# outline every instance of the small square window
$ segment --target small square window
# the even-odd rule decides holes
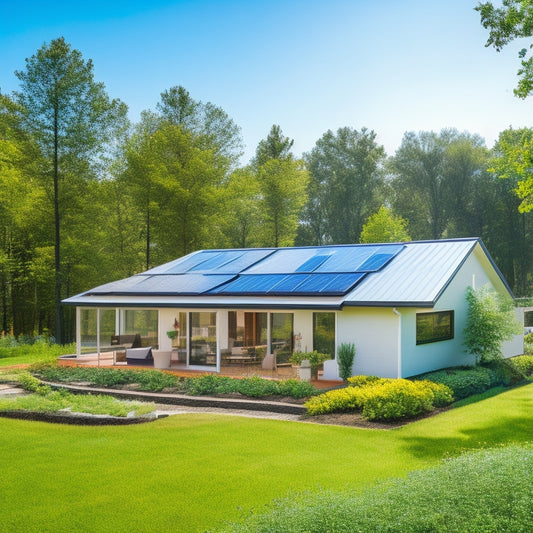
[[[452,339],[454,338],[454,311],[441,311],[443,312],[423,313],[416,314],[416,345]]]

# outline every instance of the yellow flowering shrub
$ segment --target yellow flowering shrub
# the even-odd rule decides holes
[[[357,376],[348,379],[350,386],[342,389],[333,390],[312,398],[305,404],[308,414],[313,415],[324,414],[333,412],[362,411],[362,416],[370,420],[393,420],[413,417],[424,412],[431,411],[434,407],[447,405],[453,401],[452,391],[446,386],[427,381],[412,381],[404,379],[392,379],[378,378],[374,376]]]
[[[347,387],[340,389],[332,390],[317,396],[313,397],[305,403],[308,414],[313,415],[324,414],[334,412],[355,411],[361,409],[360,397],[360,393],[362,389],[353,387]]]

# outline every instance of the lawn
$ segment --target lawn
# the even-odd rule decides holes
[[[225,520],[234,520],[290,492],[323,489],[361,489],[380,479],[404,475],[409,471],[434,465],[447,455],[455,455],[464,450],[533,440],[533,383],[487,397],[395,430],[367,430],[311,424],[210,415],[181,415],[138,426],[118,427],[78,427],[0,419],[0,467],[2,474],[0,506],[0,528],[12,532],[73,531],[166,531],[195,532],[215,528]]]

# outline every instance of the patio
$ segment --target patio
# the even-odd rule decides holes
[[[256,376],[271,379],[298,379],[298,369],[287,365],[279,366],[273,370],[263,369],[261,365],[254,362],[248,357],[244,357],[239,360],[234,359],[227,363],[221,365],[219,375],[234,377],[247,377]],[[99,353],[90,353],[68,356],[63,356],[59,358],[58,363],[61,366],[79,366],[124,368],[133,369],[154,369],[153,366],[127,364],[126,362],[116,361],[116,352],[112,351],[103,351]],[[170,367],[162,369],[184,377],[196,375],[201,375],[212,372],[205,370],[199,370],[187,368],[186,364],[175,359],[171,359]]]

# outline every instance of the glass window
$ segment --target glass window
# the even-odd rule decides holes
[[[81,349],[81,353],[91,352],[95,350],[97,343],[97,310],[93,308],[89,309],[81,309],[80,314],[80,327]]]
[[[150,346],[154,348],[158,348],[158,320],[159,314],[157,310],[135,309],[123,310],[122,317],[122,323],[120,329],[120,335],[132,335],[136,337],[134,344],[140,344],[140,347],[146,347]]]
[[[441,311],[443,312],[425,313],[417,313],[416,318],[416,345],[446,340],[454,338],[454,311]]]
[[[313,349],[321,353],[328,353],[333,360],[335,356],[335,313],[331,312],[315,312],[313,315]]]
[[[276,364],[288,364],[289,359],[293,352],[293,313],[271,313],[271,353],[276,354]]]
[[[268,317],[267,313],[262,313],[238,311],[229,311],[228,317],[229,349],[232,355],[246,355],[252,357],[254,361],[260,362],[266,354],[267,342],[267,321]]]
[[[212,366],[216,366],[216,352],[217,348],[216,329],[216,312],[190,312],[190,354],[189,365]]]

